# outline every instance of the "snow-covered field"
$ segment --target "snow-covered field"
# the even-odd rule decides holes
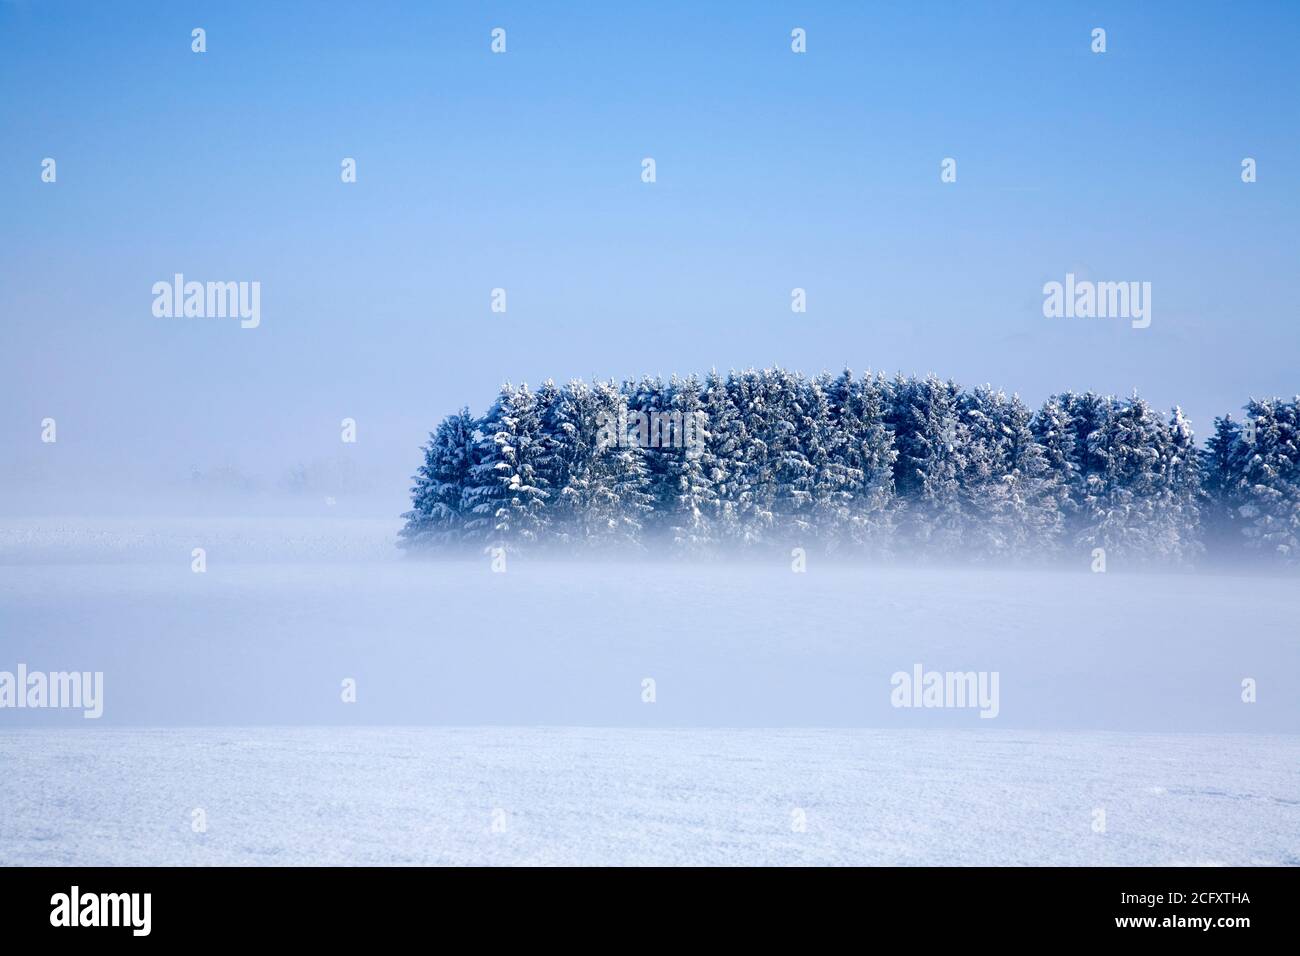
[[[1156,735],[963,731],[312,728],[177,730],[35,731],[0,734],[0,860],[12,864],[963,864],[1300,864],[1300,743],[1294,738],[1234,735]],[[207,831],[195,833],[195,810],[202,810]],[[1097,810],[1105,811],[1105,832],[1094,832]]]
[[[103,671],[104,717],[93,722],[74,710],[0,709],[0,863],[1057,863],[1061,864],[1300,863],[1300,588],[1293,579],[1233,576],[880,568],[815,560],[799,575],[784,561],[738,565],[512,563],[502,575],[483,562],[405,562],[391,552],[392,522],[146,522],[31,519],[0,531],[0,670]],[[997,672],[1000,702],[993,720],[969,708],[894,708],[890,676],[919,664],[927,670]],[[207,549],[207,572],[192,573],[191,548]],[[1244,679],[1256,681],[1257,701],[1242,702]],[[191,829],[194,809],[206,812],[207,832]],[[356,681],[356,703],[343,702],[343,681]]]

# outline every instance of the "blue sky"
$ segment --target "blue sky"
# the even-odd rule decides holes
[[[502,380],[634,375],[774,364],[811,371],[848,365],[994,383],[1035,402],[1062,388],[1141,393],[1162,407],[1181,402],[1204,438],[1214,415],[1237,409],[1248,396],[1297,392],[1300,157],[1300,5],[1161,3],[656,4],[302,3],[0,3],[0,379],[3,510],[21,509],[40,483],[93,474],[97,486],[142,490],[223,463],[271,483],[294,463],[340,454],[339,420],[358,420],[357,461],[376,478],[377,507],[398,509],[424,433],[461,403],[482,411]],[[178,271],[192,279],[261,281],[262,325],[153,317],[151,286]],[[1152,324],[1042,317],[1042,284],[1066,276],[1152,282]],[[39,421],[58,419],[58,447],[39,443]],[[507,288],[508,313],[489,311],[491,288]],[[807,29],[808,53],[790,53],[791,28]],[[358,183],[340,183],[341,158],[357,159]],[[807,289],[808,313],[790,312],[791,288]],[[957,158],[957,183],[939,182],[942,158]],[[492,28],[506,28],[508,53],[489,52]],[[206,28],[208,52],[190,52],[191,28]],[[1257,159],[1258,183],[1241,183],[1240,161]],[[1107,29],[1107,53],[1089,51],[1092,28]],[[58,183],[41,183],[40,163],[57,159]],[[644,156],[656,158],[658,182],[640,182]]]

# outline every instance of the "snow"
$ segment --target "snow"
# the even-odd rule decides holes
[[[905,864],[1200,865],[1300,864],[1300,741],[1274,736],[930,731],[512,728],[247,728],[0,732],[0,863],[33,865],[494,864]],[[193,832],[195,808],[206,815],[206,832]],[[1105,810],[1105,833],[1092,829],[1097,808]],[[803,813],[805,831],[795,831],[796,810]]]

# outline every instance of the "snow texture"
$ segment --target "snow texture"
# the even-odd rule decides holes
[[[1218,735],[1050,734],[1001,731],[677,730],[502,728],[450,729],[380,728],[251,729],[0,732],[0,863],[33,865],[538,864],[860,864],[1243,865],[1300,863],[1300,743],[1293,737]],[[206,813],[206,832],[193,832],[195,808]],[[1093,831],[1096,809],[1105,809],[1106,832]]]

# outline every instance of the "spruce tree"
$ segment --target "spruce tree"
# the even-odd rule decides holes
[[[853,466],[851,459],[855,457],[851,444],[857,438],[845,417],[844,402],[852,379],[833,379],[826,373],[805,383],[804,424],[800,431],[800,445],[812,470],[810,524],[812,535],[829,552],[851,549],[853,516],[857,497],[865,489],[865,477],[861,469]]]
[[[1133,563],[1145,563],[1179,556],[1170,515],[1172,508],[1172,485],[1167,467],[1171,447],[1164,422],[1144,400],[1136,396],[1123,401],[1113,401],[1105,423],[1089,435],[1089,455],[1103,466],[1086,474],[1084,505],[1086,524],[1080,539],[1087,548],[1104,548],[1110,557],[1119,556]]]
[[[424,462],[413,479],[412,496],[412,509],[402,516],[407,522],[399,534],[401,547],[413,549],[452,545],[461,539],[465,517],[462,508],[462,493],[474,463],[475,423],[467,408],[447,417],[436,427],[424,449]]]
[[[813,494],[816,477],[814,465],[809,460],[808,445],[825,437],[817,435],[818,426],[813,419],[814,412],[805,404],[809,396],[801,376],[779,368],[764,371],[763,378],[764,397],[761,435],[767,447],[767,466],[761,473],[764,482],[770,489],[775,534],[773,542],[782,546],[802,544],[812,531]]]
[[[904,520],[909,543],[919,554],[943,558],[960,557],[965,523],[960,492],[960,479],[966,468],[967,433],[960,416],[958,387],[951,381],[943,382],[932,375],[922,380],[899,377],[891,384],[889,424],[893,431],[898,454],[895,467],[895,486],[907,509]]]
[[[1170,556],[1178,563],[1187,564],[1194,562],[1204,552],[1202,520],[1204,493],[1202,489],[1202,461],[1197,449],[1193,429],[1179,407],[1174,406],[1168,427],[1169,454],[1168,473],[1170,510],[1169,515],[1173,542]]]
[[[769,543],[774,526],[775,468],[769,450],[768,439],[770,431],[765,405],[765,384],[759,372],[752,368],[728,377],[728,392],[737,415],[740,456],[732,478],[739,542],[748,547]]]
[[[1214,433],[1201,453],[1202,488],[1204,499],[1204,533],[1207,546],[1218,559],[1231,561],[1240,557],[1245,546],[1244,519],[1239,510],[1245,503],[1243,493],[1243,473],[1249,449],[1243,438],[1241,426],[1229,415],[1215,419]]]
[[[709,476],[708,448],[710,428],[699,382],[694,375],[683,381],[673,379],[671,385],[671,411],[674,427],[680,430],[680,447],[659,450],[663,458],[667,493],[662,503],[665,509],[664,522],[670,533],[674,546],[685,551],[699,553],[707,550],[714,544],[711,519],[716,510],[716,492]]]
[[[585,490],[585,502],[581,520],[582,533],[593,550],[634,550],[643,547],[647,536],[647,524],[653,514],[655,504],[645,450],[637,433],[628,434],[626,394],[612,383],[600,383],[591,392],[602,436],[591,459]]]
[[[1053,498],[1058,520],[1058,536],[1063,544],[1071,541],[1079,528],[1077,517],[1083,498],[1083,480],[1074,425],[1067,407],[1069,400],[1068,395],[1049,397],[1032,418],[1030,427],[1035,441],[1041,449],[1047,474],[1045,480]]]
[[[560,543],[585,544],[582,525],[592,500],[592,483],[595,479],[595,459],[600,449],[602,424],[599,403],[595,393],[583,382],[574,379],[561,389],[542,421],[546,452],[541,464],[550,492],[547,504],[553,538]]]
[[[888,383],[882,375],[873,377],[869,371],[861,381],[849,384],[847,399],[851,417],[846,420],[846,429],[850,427],[847,458],[850,468],[862,474],[862,485],[854,489],[851,530],[855,550],[876,557],[888,557],[894,548],[900,507],[895,491],[894,474],[898,456],[894,435],[887,424],[888,406]]]
[[[471,469],[462,505],[469,515],[466,532],[485,547],[519,548],[535,546],[545,541],[549,517],[545,505],[549,495],[542,467],[547,452],[541,427],[541,415],[533,394],[525,383],[517,389],[506,383],[492,407],[478,426],[479,437],[475,463]]]
[[[962,398],[962,417],[966,428],[967,448],[961,495],[967,530],[966,546],[972,557],[1015,557],[1028,558],[1048,553],[1054,545],[1059,528],[1055,481],[1042,446],[1035,440],[1030,426],[1031,414],[1017,397],[1007,398],[1004,393],[983,385]]]
[[[726,380],[714,369],[706,378],[702,390],[702,406],[708,430],[701,462],[701,466],[712,488],[712,497],[706,504],[713,542],[716,548],[730,548],[738,545],[742,538],[739,516],[740,485],[744,459],[743,449],[747,438],[728,385],[735,376],[734,370]]]
[[[1244,501],[1239,513],[1244,520],[1243,531],[1248,549],[1273,557],[1283,564],[1300,564],[1300,397],[1290,402],[1274,398],[1250,401],[1246,407],[1248,418],[1253,421],[1254,440],[1245,451],[1241,467],[1240,487]]]

